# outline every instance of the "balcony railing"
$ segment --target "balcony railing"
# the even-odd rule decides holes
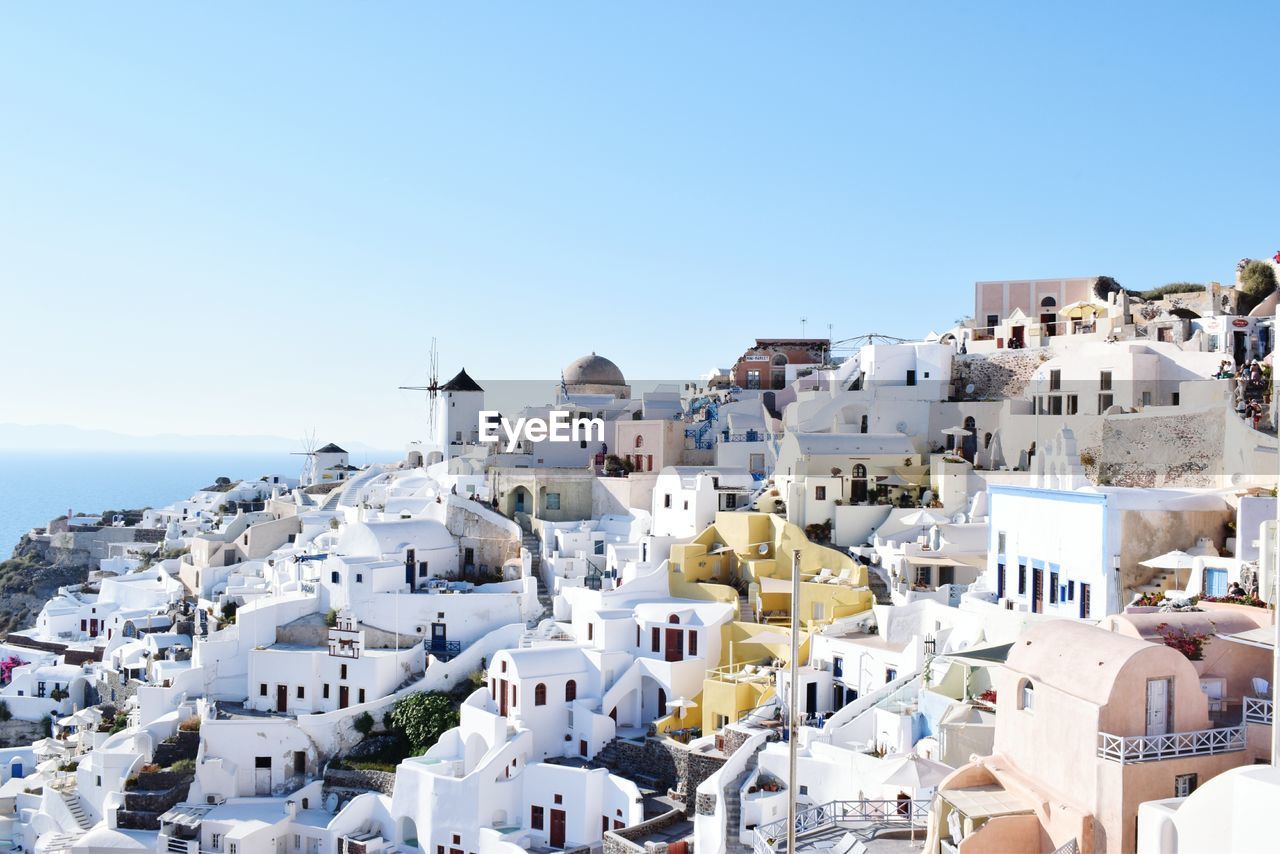
[[[427,648],[428,653],[441,661],[446,661],[460,654],[461,650],[461,642],[457,641],[433,641]]]
[[[1120,736],[1099,732],[1098,756],[1126,764],[1156,761],[1200,755],[1214,755],[1245,750],[1245,731],[1243,726],[1238,726],[1187,732],[1148,736]]]
[[[797,837],[836,825],[914,828],[926,825],[931,800],[886,799],[835,801],[797,811],[795,827]],[[773,854],[786,850],[787,818],[757,827],[753,833],[753,854]]]
[[[1244,703],[1243,720],[1247,723],[1255,723],[1269,726],[1273,724],[1273,701],[1265,699],[1252,697],[1244,697]]]

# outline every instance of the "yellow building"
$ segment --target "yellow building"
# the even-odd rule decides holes
[[[875,600],[867,585],[866,570],[846,554],[808,541],[800,528],[772,514],[752,512],[724,512],[717,515],[714,523],[690,543],[673,546],[669,564],[671,594],[680,597],[726,601],[744,600],[744,620],[725,624],[720,666],[708,673],[698,704],[703,733],[713,732],[773,698],[778,668],[789,665],[792,563],[799,555],[800,587],[800,662],[807,660],[809,633],[835,620],[868,611]]]

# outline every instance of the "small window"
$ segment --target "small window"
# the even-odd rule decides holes
[[[322,699],[329,699],[330,695],[330,686],[327,682],[322,685]]]
[[[825,485],[820,485],[815,487],[815,500],[820,501],[826,500],[826,489]]]
[[[561,509],[560,497],[560,493],[547,492],[545,496],[545,509],[550,510],[557,510]]]
[[[355,579],[356,583],[362,583],[363,579],[362,573],[357,573]]]
[[[296,690],[296,697],[299,699],[304,699],[305,695],[305,691],[304,686],[299,685]]]
[[[554,794],[554,803],[558,805],[563,804],[563,796],[560,794]]]
[[[544,828],[544,810],[542,806],[533,805],[531,808],[530,822],[532,829],[541,830]]]
[[[588,641],[592,641],[594,638],[594,623],[587,623],[587,637]]]
[[[1198,775],[1194,773],[1190,773],[1175,776],[1174,797],[1183,798],[1192,794],[1196,789],[1198,785]]]
[[[671,494],[665,494],[663,500],[663,505],[664,509],[670,509],[672,505],[672,498]]]
[[[564,692],[564,697],[566,702],[571,702],[576,700],[576,680],[571,679],[566,682]]]
[[[1112,390],[1112,373],[1110,370],[1100,371],[1099,385],[1100,391],[1106,392]]]
[[[688,634],[688,651],[690,656],[696,656],[698,652],[698,633],[692,629]]]
[[[545,683],[539,683],[535,685],[534,696],[534,702],[535,706],[542,706],[546,705],[546,698],[547,692]]]
[[[1061,391],[1061,369],[1051,369],[1049,372],[1049,391]]]
[[[986,317],[986,326],[990,328],[991,327],[995,327],[999,325],[999,316],[996,314],[988,314]]]
[[[270,756],[259,756],[255,758],[255,769],[264,769],[269,770],[272,766]]]
[[[1025,563],[1019,563],[1018,570],[1018,593],[1021,595],[1025,595],[1026,591],[1027,569]]]
[[[1057,604],[1059,595],[1059,574],[1055,571],[1050,571],[1050,577],[1049,598],[1050,604]]]
[[[1024,680],[1020,685],[1018,697],[1018,709],[1028,711],[1034,711],[1034,685],[1028,680]]]
[[[268,687],[266,683],[260,683],[260,696],[267,696],[268,692]]]
[[[366,692],[364,688],[360,688],[358,692],[358,703],[362,704],[366,702]]]
[[[346,679],[348,674],[347,666],[345,663],[340,665],[340,679]]]

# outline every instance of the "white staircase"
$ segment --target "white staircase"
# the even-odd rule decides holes
[[[59,793],[81,831],[86,831],[92,827],[94,823],[85,810],[78,794],[73,790],[61,789]]]

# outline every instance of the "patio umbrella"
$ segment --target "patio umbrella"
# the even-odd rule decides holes
[[[1158,556],[1139,562],[1140,565],[1155,569],[1166,569],[1174,571],[1175,587],[1181,589],[1177,571],[1181,569],[1191,569],[1196,557],[1184,551],[1175,549]]]
[[[1064,317],[1075,319],[1083,318],[1087,314],[1093,316],[1105,312],[1107,307],[1091,301],[1078,301],[1063,306],[1057,313]]]
[[[886,769],[880,781],[884,785],[916,790],[934,788],[955,770],[949,766],[923,757],[913,752],[886,757],[885,761]]]
[[[679,697],[675,699],[667,702],[667,708],[673,710],[677,711],[679,718],[683,720],[687,709],[695,708],[697,704],[683,697]]]
[[[912,484],[895,474],[891,474],[877,479],[880,486],[897,487],[904,487]]]
[[[948,517],[942,514],[936,513],[925,508],[921,508],[911,513],[904,516],[899,519],[900,522],[909,527],[916,527],[938,525],[946,523],[950,521]]]
[[[953,426],[943,429],[941,432],[942,434],[961,438],[973,435],[974,432],[962,426]]]
[[[910,789],[913,796],[922,788],[933,789],[955,770],[949,766],[922,757],[913,752],[906,754],[900,754],[885,758],[886,770],[880,782],[884,785]],[[911,822],[912,842],[915,837],[915,822]]]

